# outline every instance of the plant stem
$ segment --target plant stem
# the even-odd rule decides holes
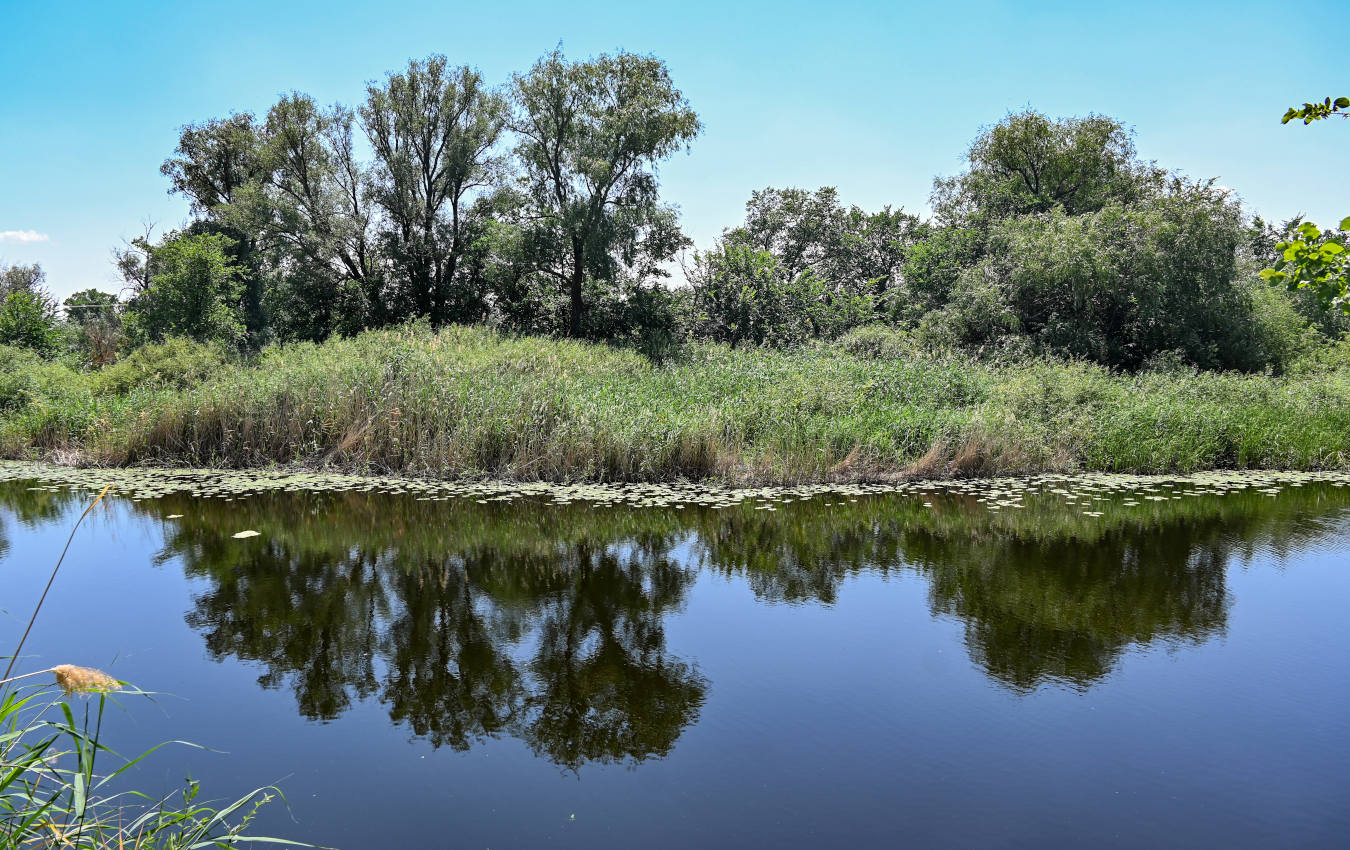
[[[8,680],[16,664],[22,649],[64,560],[75,534],[82,522],[107,493],[112,485],[107,485],[84,511],[76,522],[69,535],[62,552],[55,566],[26,628],[10,660],[3,677],[0,677],[0,685]]]

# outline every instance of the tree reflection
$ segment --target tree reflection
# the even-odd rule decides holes
[[[974,660],[994,677],[1018,690],[1031,690],[1049,679],[1085,687],[1107,675],[1125,648],[1161,640],[1199,643],[1224,629],[1229,602],[1225,573],[1227,555],[1221,541],[1185,525],[1158,529],[1150,534],[1109,534],[1090,543],[1077,540],[1032,541],[1015,539],[930,538],[914,540],[905,549],[913,564],[930,577],[933,610],[958,616],[966,625],[966,642]]]
[[[125,504],[147,517],[183,516],[165,524],[161,561],[176,560],[199,582],[188,622],[202,633],[211,656],[260,664],[263,686],[290,688],[305,717],[335,719],[357,699],[378,699],[394,721],[436,745],[464,750],[487,738],[511,736],[568,770],[593,762],[631,763],[668,754],[701,710],[709,685],[696,666],[667,647],[665,622],[683,606],[700,568],[744,582],[765,602],[833,605],[841,586],[859,572],[916,572],[928,580],[932,613],[961,620],[971,659],[996,682],[1023,693],[1050,681],[1084,689],[1105,678],[1131,646],[1199,643],[1225,630],[1229,600],[1226,566],[1259,548],[1285,552],[1326,531],[1318,518],[1341,513],[1350,502],[1347,489],[1293,487],[1274,500],[1256,492],[1162,501],[1099,522],[1050,498],[999,516],[969,497],[881,498],[845,505],[822,499],[782,504],[773,513],[750,506],[672,510],[515,503],[429,502],[405,496],[346,493],[274,493],[231,502],[176,496]],[[0,485],[0,503],[27,521],[63,521],[83,506],[75,497],[10,484]],[[230,538],[245,527],[262,533],[248,542]]]
[[[464,750],[486,737],[513,735],[560,766],[575,769],[588,762],[635,762],[669,753],[682,731],[697,718],[708,685],[695,666],[668,653],[662,620],[681,605],[696,571],[667,556],[671,538],[646,530],[613,546],[584,535],[574,540],[518,538],[512,545],[481,542],[504,539],[482,527],[478,543],[467,529],[482,513],[458,517],[467,523],[433,522],[435,509],[401,502],[410,513],[389,521],[405,530],[400,539],[365,547],[351,533],[363,523],[323,528],[313,520],[337,508],[380,501],[366,498],[273,495],[247,505],[163,500],[158,509],[189,514],[166,528],[164,558],[179,557],[189,574],[207,580],[187,620],[203,632],[213,658],[233,656],[264,665],[263,685],[291,684],[302,714],[331,720],[355,698],[378,696],[394,720],[435,744]],[[266,530],[261,539],[242,546],[226,532],[242,525]]]

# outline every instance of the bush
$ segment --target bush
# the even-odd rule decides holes
[[[57,399],[69,399],[87,394],[87,378],[63,363],[46,360],[30,349],[0,345],[0,415],[22,412],[35,402]]]
[[[93,392],[98,395],[124,395],[137,388],[147,386],[186,388],[199,383],[220,369],[226,361],[222,348],[182,338],[172,338],[164,342],[142,346],[123,359],[95,373],[93,380]]]
[[[840,338],[837,344],[841,350],[861,359],[888,360],[914,357],[920,354],[921,348],[912,335],[906,331],[880,323],[875,323],[857,327]]]
[[[987,255],[958,275],[948,305],[925,319],[959,343],[983,351],[1003,349],[1008,338],[1023,337],[1033,352],[1093,361],[1114,368],[1136,370],[1161,353],[1176,352],[1188,363],[1203,369],[1254,371],[1283,368],[1306,349],[1315,336],[1288,298],[1259,284],[1239,265],[1237,247],[1246,234],[1238,205],[1208,185],[1176,182],[1163,195],[1126,206],[1112,204],[1094,212],[1070,217],[1062,210],[1004,220],[991,230]]]
[[[809,268],[793,275],[773,253],[728,241],[709,253],[697,255],[691,282],[695,330],[706,338],[735,347],[740,344],[791,347],[815,339],[832,340],[875,317],[874,298],[836,288]]]

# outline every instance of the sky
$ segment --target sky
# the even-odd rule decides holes
[[[842,202],[871,210],[887,205],[924,213],[934,177],[960,172],[967,147],[980,130],[1027,106],[1054,116],[1106,114],[1133,128],[1139,155],[1195,178],[1213,178],[1238,192],[1250,210],[1279,221],[1300,213],[1328,225],[1350,214],[1350,120],[1280,125],[1286,107],[1315,98],[1350,94],[1350,56],[1342,35],[1350,19],[1350,1],[1278,3],[712,2],[324,2],[40,3],[0,0],[0,263],[41,263],[58,298],[83,288],[118,289],[111,252],[152,223],[158,232],[181,225],[189,216],[185,199],[169,195],[158,166],[173,152],[180,126],[240,111],[264,113],[282,92],[303,91],[322,103],[358,104],[368,82],[434,52],[478,68],[490,82],[502,83],[559,43],[572,59],[620,49],[660,56],[705,125],[690,149],[661,165],[662,197],[680,207],[685,231],[703,248],[740,221],[752,189],[837,186]]]

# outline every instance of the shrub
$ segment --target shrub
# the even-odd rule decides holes
[[[921,348],[912,335],[906,331],[884,324],[874,323],[855,328],[840,338],[837,344],[840,349],[860,359],[883,360],[899,359],[917,356],[920,352]]]
[[[93,389],[96,395],[123,395],[141,386],[157,386],[184,388],[197,384],[214,373],[224,364],[226,359],[220,347],[201,343],[183,338],[172,338],[164,342],[142,346],[119,361],[94,374]]]

